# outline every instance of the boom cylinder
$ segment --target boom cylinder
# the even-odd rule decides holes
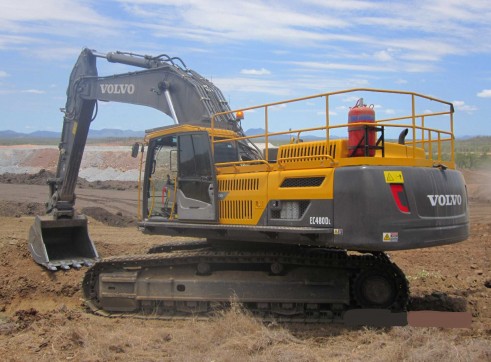
[[[93,51],[93,53],[96,57],[105,58],[108,62],[124,64],[143,68],[148,69],[154,68],[158,67],[160,63],[158,60],[145,56],[135,56],[118,52],[110,52],[105,54]]]

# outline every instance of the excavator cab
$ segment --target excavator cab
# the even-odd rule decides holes
[[[215,222],[217,213],[217,201],[214,192],[216,188],[216,179],[215,170],[212,163],[211,146],[208,132],[201,130],[197,131],[184,126],[184,132],[178,132],[182,127],[176,126],[176,132],[156,137],[149,142],[143,191],[146,196],[143,201],[144,218],[156,220],[182,219]]]
[[[59,268],[65,270],[71,269],[69,267],[79,268],[83,266],[90,266],[97,261],[99,257],[94,245],[88,234],[87,219],[83,214],[70,219],[55,219],[51,216],[36,216],[35,222],[31,227],[29,233],[29,242],[28,247],[35,261],[50,270],[55,271]]]

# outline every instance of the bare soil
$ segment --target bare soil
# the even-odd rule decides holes
[[[155,361],[169,360],[244,361],[259,360],[288,361],[377,361],[381,360],[438,361],[491,361],[491,174],[484,171],[466,172],[471,208],[471,237],[465,242],[441,247],[390,253],[391,257],[405,273],[410,283],[413,309],[470,311],[473,317],[471,329],[454,329],[399,327],[378,329],[370,328],[346,328],[338,325],[261,323],[236,306],[208,321],[189,320],[183,321],[141,320],[133,318],[105,318],[89,314],[82,306],[80,284],[85,270],[51,273],[34,263],[27,249],[27,237],[34,215],[43,213],[47,189],[39,179],[47,175],[0,176],[0,354],[3,360],[19,361],[30,360],[67,360],[100,361],[134,360]],[[77,191],[77,204],[80,212],[89,216],[89,232],[101,256],[126,255],[145,252],[152,246],[165,242],[166,238],[141,235],[134,226],[137,196],[134,187],[118,189],[119,185],[101,182],[96,186],[80,185]]]
[[[55,173],[42,168],[40,171],[34,174],[18,173],[8,173],[0,174],[0,183],[5,184],[14,184],[37,185],[47,185],[48,179],[55,177]],[[90,182],[84,179],[79,177],[77,183],[77,188],[82,189],[107,189],[122,190],[137,189],[138,183],[137,181],[119,181],[115,180],[95,181]]]

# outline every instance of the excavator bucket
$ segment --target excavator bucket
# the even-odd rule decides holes
[[[31,226],[29,234],[29,242],[28,246],[32,256],[36,262],[55,272],[58,268],[66,270],[71,268],[69,267],[79,268],[83,266],[90,266],[100,259],[93,243],[88,234],[87,219],[84,215],[79,215],[72,219],[61,219],[55,220],[49,216],[36,216],[35,223]]]

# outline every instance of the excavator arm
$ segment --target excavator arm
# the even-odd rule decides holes
[[[49,190],[49,199],[47,203],[47,216],[37,218],[30,231],[29,248],[35,260],[50,269],[78,267],[84,264],[90,265],[98,256],[94,246],[87,233],[87,221],[83,215],[76,215],[74,211],[76,183],[91,122],[95,119],[98,101],[108,101],[147,106],[157,109],[171,117],[175,124],[182,123],[210,126],[214,114],[229,111],[229,106],[220,90],[212,83],[194,71],[187,68],[180,58],[172,58],[166,55],[161,55],[156,57],[118,52],[104,54],[85,48],[81,53],[71,73],[67,93],[66,107],[62,110],[64,114],[63,126],[59,150],[59,159],[55,177],[48,180]],[[130,65],[140,69],[136,71],[99,77],[96,62],[96,58],[105,58],[108,62]],[[230,129],[242,134],[240,127],[231,113],[215,117],[213,121],[215,127]]]

